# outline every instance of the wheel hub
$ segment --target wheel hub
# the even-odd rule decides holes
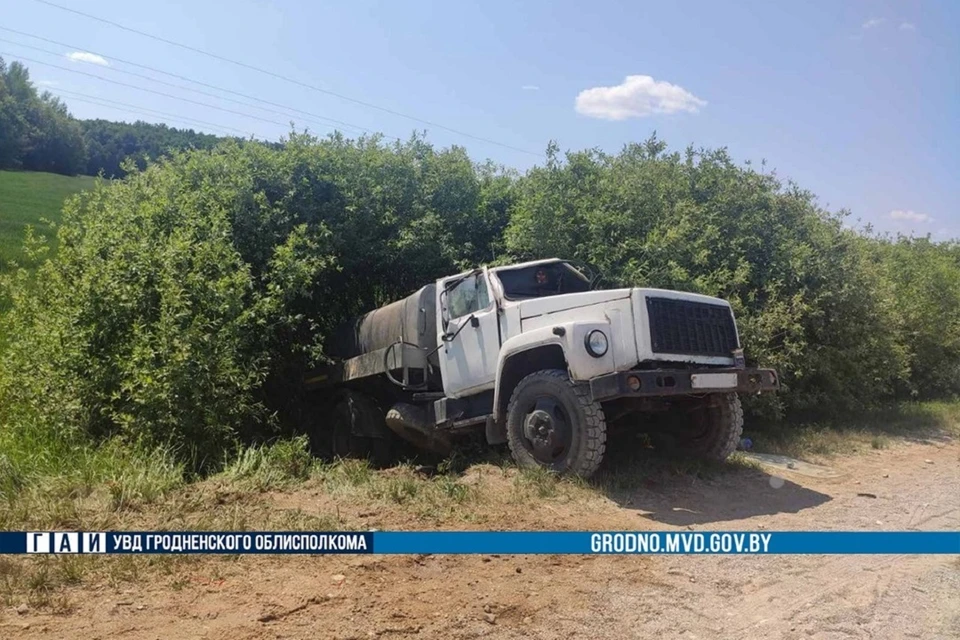
[[[557,402],[551,399],[541,399],[525,418],[524,425],[524,435],[535,457],[543,463],[554,463],[568,446],[569,430],[563,411]]]

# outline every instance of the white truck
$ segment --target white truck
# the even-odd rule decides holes
[[[325,402],[313,413],[309,433],[314,447],[338,456],[361,455],[387,456],[397,436],[423,449],[446,454],[459,435],[480,431],[488,444],[506,444],[520,466],[543,466],[560,473],[591,476],[601,464],[607,444],[608,428],[643,429],[653,440],[709,459],[724,460],[737,448],[744,418],[738,394],[774,391],[780,386],[774,370],[746,368],[732,309],[725,300],[697,294],[648,288],[594,289],[594,282],[570,261],[551,259],[497,267],[483,267],[438,280],[408,297],[371,312],[350,323],[328,341],[327,351],[337,362],[314,371],[305,380],[307,389]]]

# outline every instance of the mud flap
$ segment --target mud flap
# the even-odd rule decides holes
[[[394,433],[406,441],[421,449],[444,456],[449,455],[452,450],[452,444],[446,434],[439,431],[433,426],[427,424],[426,413],[422,408],[405,403],[397,403],[386,413],[385,424]]]
[[[498,445],[507,443],[507,434],[505,421],[495,421],[492,415],[486,418],[485,433],[486,440],[489,445]]]

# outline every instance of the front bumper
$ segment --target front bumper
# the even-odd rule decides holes
[[[633,370],[609,374],[590,379],[589,386],[594,400],[601,401],[624,397],[654,397],[684,395],[695,395],[707,393],[759,393],[779,390],[779,380],[775,371],[771,369],[702,368],[698,369],[679,369]]]

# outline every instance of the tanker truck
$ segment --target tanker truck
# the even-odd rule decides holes
[[[643,430],[652,441],[695,456],[722,461],[736,449],[742,432],[743,414],[738,394],[770,392],[780,388],[775,370],[747,367],[731,305],[722,299],[691,293],[650,288],[599,289],[587,270],[567,260],[549,259],[504,266],[482,267],[437,280],[403,299],[370,312],[344,326],[327,341],[327,353],[335,362],[310,372],[305,379],[306,389],[324,400],[312,417],[309,432],[312,444],[337,456],[368,455],[387,457],[398,440],[418,449],[446,455],[460,438],[470,433],[491,445],[507,444],[514,460],[522,467],[542,466],[561,474],[589,477],[602,464],[609,430]]]

